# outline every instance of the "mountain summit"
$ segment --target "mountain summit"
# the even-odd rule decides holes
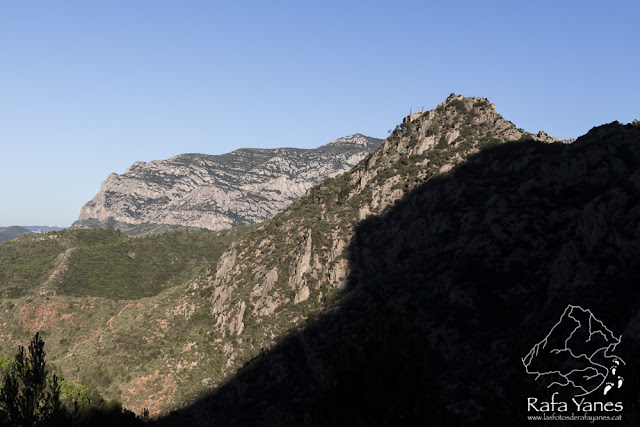
[[[224,155],[184,154],[165,160],[133,163],[122,175],[112,174],[102,183],[99,193],[82,208],[78,221],[71,228],[89,228],[114,226],[131,235],[149,234],[179,228],[218,230],[262,221],[282,210],[311,187],[324,179],[347,171],[361,160],[366,154],[379,146],[382,140],[355,133],[314,149],[281,148],[273,149],[255,149],[243,148]]]
[[[597,127],[571,145],[556,142],[545,133],[528,134],[500,116],[486,99],[452,95],[435,109],[406,117],[381,147],[349,172],[323,182],[282,212],[240,238],[221,256],[217,268],[198,281],[202,294],[210,296],[211,334],[228,344],[226,355],[243,367],[233,379],[167,423],[247,425],[253,420],[277,421],[284,425],[338,425],[345,423],[365,425],[443,425],[470,425],[523,424],[528,396],[543,397],[548,390],[531,375],[538,362],[526,369],[521,358],[546,335],[568,305],[590,308],[613,331],[625,334],[619,360],[632,360],[628,350],[637,347],[640,316],[633,284],[638,276],[638,166],[640,162],[640,128],[616,123]],[[596,353],[588,345],[619,341],[602,327],[598,336],[572,335],[586,344],[570,343],[572,349],[584,348],[584,354]],[[597,395],[614,398],[632,390],[608,379]],[[579,384],[587,391],[595,389],[615,363],[606,353],[605,362],[591,359],[604,367],[596,384]],[[574,310],[571,314],[594,332],[599,324],[587,311]],[[566,315],[560,326],[567,337],[579,325]],[[625,379],[637,377],[626,365]]]

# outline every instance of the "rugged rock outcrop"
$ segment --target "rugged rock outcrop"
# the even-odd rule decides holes
[[[259,222],[273,216],[314,185],[326,178],[345,172],[360,161],[366,154],[380,146],[381,140],[358,134],[335,140],[316,149],[281,148],[277,149],[240,149],[224,155],[184,154],[165,160],[133,163],[122,175],[112,174],[102,183],[99,193],[82,208],[79,219],[71,228],[90,228],[104,226],[114,226],[129,234],[139,235],[165,231],[176,228],[215,230]]]
[[[526,393],[544,393],[521,362],[533,344],[540,341],[570,302],[590,308],[619,335],[623,330],[630,345],[621,357],[628,361],[638,344],[639,301],[629,281],[637,275],[640,247],[636,232],[638,192],[633,183],[640,167],[640,128],[615,124],[598,127],[571,145],[558,142],[543,132],[529,135],[501,117],[486,99],[453,95],[434,110],[407,117],[381,147],[349,172],[324,182],[233,245],[233,266],[211,278],[214,331],[234,343],[236,362],[257,355],[228,385],[183,414],[192,422],[217,420],[239,425],[256,420],[266,423],[328,425],[348,421],[352,424],[392,424],[403,418],[406,425],[494,424],[507,415],[517,425],[526,417]],[[219,318],[232,319],[242,311],[246,322],[242,331]],[[226,300],[214,296],[231,287]],[[265,287],[267,273],[274,279]]]

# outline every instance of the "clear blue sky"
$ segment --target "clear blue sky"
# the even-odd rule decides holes
[[[188,1],[139,0],[67,1],[7,1],[0,3],[0,225],[70,225],[110,172],[122,173],[133,161],[161,159],[187,152],[221,154],[242,147],[314,147],[355,132],[383,138],[411,108],[434,108],[452,92],[489,98],[504,117],[530,132],[544,131],[561,138],[579,136],[598,124],[619,120],[626,123],[640,117],[640,7],[637,1],[348,1]]]

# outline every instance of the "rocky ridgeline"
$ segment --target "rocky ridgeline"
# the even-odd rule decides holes
[[[258,317],[271,316],[283,305],[290,303],[297,304],[307,300],[322,301],[332,290],[344,288],[350,268],[346,252],[356,223],[372,215],[380,215],[417,185],[434,176],[447,172],[483,147],[524,139],[552,142],[552,138],[542,132],[537,135],[527,134],[500,116],[485,98],[466,98],[460,95],[453,95],[433,110],[408,116],[379,149],[366,158],[353,170],[311,189],[288,209],[262,225],[239,242],[221,258],[217,270],[208,280],[214,289],[212,310],[217,327],[222,334],[239,334],[244,329],[243,318],[250,310]],[[245,300],[240,297],[242,287],[248,287]]]
[[[423,334],[434,357],[434,387],[443,405],[467,422],[495,425],[501,417],[508,416],[518,425],[526,416],[523,403],[529,395],[542,399],[547,391],[539,381],[525,377],[522,361],[533,344],[541,340],[567,306],[573,304],[588,308],[602,317],[624,344],[617,347],[625,357],[636,357],[640,334],[640,305],[633,279],[640,271],[637,260],[640,255],[640,186],[640,126],[613,124],[598,126],[572,144],[541,144],[531,140],[495,146],[478,153],[440,179],[419,186],[388,211],[358,229],[350,247],[350,283],[387,310],[400,315],[411,306],[415,314],[402,327]],[[624,401],[629,414],[637,410],[637,395],[626,389]]]
[[[221,422],[236,426],[258,420],[266,424],[332,425],[345,420],[362,425],[390,425],[400,419],[407,425],[469,425],[522,424],[526,417],[527,395],[544,399],[547,391],[529,375],[522,361],[535,343],[541,341],[568,305],[579,305],[595,312],[623,341],[617,348],[623,360],[637,360],[640,340],[640,300],[635,286],[640,272],[640,126],[614,123],[595,128],[572,144],[554,143],[546,134],[528,135],[500,116],[486,99],[452,96],[434,110],[408,117],[377,151],[348,173],[308,190],[307,195],[232,246],[203,286],[211,291],[213,333],[226,339],[227,353],[236,363],[257,356],[228,384],[189,409],[166,420],[167,424]],[[610,398],[624,401],[628,425],[638,423],[638,388],[628,388]],[[640,372],[637,365],[627,365],[624,378],[637,378]],[[278,346],[264,340],[282,335],[288,331]],[[337,304],[333,303],[337,289],[343,289]]]
[[[489,221],[488,228],[503,213],[504,203],[484,193],[495,190],[488,178],[477,183],[456,181],[457,170],[486,151],[529,144],[535,147],[571,147],[575,145],[553,144],[554,140],[542,131],[535,135],[524,132],[498,114],[488,99],[453,95],[433,110],[408,116],[383,143],[381,147],[348,172],[315,186],[281,213],[241,238],[221,258],[216,269],[198,281],[203,293],[211,298],[212,335],[226,341],[225,355],[237,365],[269,349],[273,350],[212,398],[223,403],[212,413],[206,400],[189,414],[207,413],[203,419],[237,420],[239,425],[261,415],[250,408],[260,403],[285,424],[300,421],[286,418],[289,414],[313,410],[303,402],[331,400],[331,385],[344,380],[330,376],[337,372],[361,371],[365,365],[372,373],[363,372],[352,392],[357,393],[371,389],[402,395],[413,374],[426,368],[407,363],[392,350],[410,347],[438,353],[435,358],[452,364],[451,372],[457,373],[465,366],[455,366],[455,353],[475,355],[457,341],[465,331],[436,321],[445,312],[467,314],[478,309],[486,317],[484,299],[478,307],[473,290],[458,289],[436,275],[432,286],[428,274],[464,267],[444,249],[453,248],[470,251],[481,263],[493,250],[475,238],[475,222]],[[522,158],[507,158],[504,165],[483,158],[483,168],[500,176],[498,168],[535,167]],[[448,403],[453,413],[476,418],[477,411],[453,392]],[[309,324],[308,318],[321,319],[278,348],[275,338]],[[437,375],[438,389],[450,379],[449,387],[465,393],[470,392],[445,371]],[[365,385],[366,378],[389,378],[403,379],[385,390],[377,384]],[[463,210],[467,201],[459,196],[469,191],[469,210],[478,202],[489,212],[477,215]],[[454,213],[454,221],[447,209],[453,202],[461,204],[462,217]],[[436,410],[439,404],[432,394],[423,396],[428,408]],[[388,349],[374,359],[387,365],[371,365],[367,351],[380,354],[381,349]],[[415,195],[438,183],[435,191],[416,200]],[[416,318],[409,323],[404,317],[409,303]],[[425,355],[408,355],[424,365]],[[474,190],[481,190],[482,200],[473,201]],[[517,180],[518,170],[508,173],[510,181]],[[405,336],[409,331],[419,331],[419,338]],[[494,232],[500,239],[505,231],[498,227]],[[342,304],[334,305],[337,295],[343,295]],[[404,404],[419,397],[409,394]],[[432,387],[426,381],[417,388]],[[335,390],[335,397],[345,390]]]
[[[281,148],[275,149],[240,149],[224,155],[184,154],[165,160],[133,163],[122,175],[112,174],[102,183],[99,193],[82,208],[79,219],[71,228],[88,228],[114,226],[131,235],[149,234],[179,228],[218,230],[262,221],[282,210],[311,187],[324,179],[347,171],[361,160],[366,154],[380,146],[381,140],[358,134],[335,140],[316,149]]]
[[[527,139],[550,143],[556,141],[542,130],[535,135],[523,131],[497,113],[494,105],[485,98],[473,98],[452,94],[435,109],[412,114],[404,118],[403,122],[362,167],[352,173],[349,180],[354,189],[351,193],[359,193],[369,187],[372,194],[372,203],[362,208],[361,217],[371,214],[378,214],[404,195],[407,191],[435,174],[447,172],[465,160],[468,155],[477,153],[481,149],[507,142]]]

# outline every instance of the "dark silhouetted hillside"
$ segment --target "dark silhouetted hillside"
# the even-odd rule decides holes
[[[620,338],[619,356],[630,362],[624,368],[625,385],[608,398],[624,403],[623,425],[638,425],[640,391],[640,293],[637,288],[640,271],[640,127],[615,123],[597,127],[571,145],[521,141],[487,148],[445,174],[419,185],[383,214],[359,223],[349,247],[350,272],[344,292],[332,308],[286,335],[279,344],[250,361],[226,385],[191,406],[159,421],[163,425],[521,425],[526,423],[527,396],[547,398],[545,389],[525,372],[522,360],[533,345],[542,339],[570,303],[588,308]]]

